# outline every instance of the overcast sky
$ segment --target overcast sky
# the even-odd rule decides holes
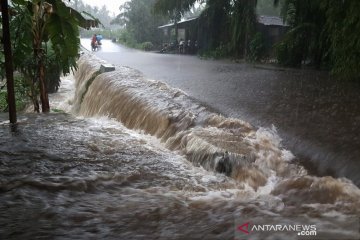
[[[100,8],[104,5],[106,6],[110,13],[119,14],[119,6],[123,4],[125,2],[129,0],[83,0],[84,3],[93,6],[97,6]]]

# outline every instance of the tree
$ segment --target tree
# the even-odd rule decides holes
[[[327,64],[328,60],[326,54],[328,47],[328,30],[325,26],[326,20],[324,12],[320,8],[320,0],[285,0],[281,11],[284,20],[291,27],[283,41],[279,44],[278,48],[279,54],[283,57],[279,59],[281,63],[291,66],[300,66],[304,61],[308,61],[311,64],[319,68]]]
[[[7,81],[7,101],[9,109],[9,119],[11,124],[16,124],[17,120],[16,111],[15,97],[14,86],[13,65],[12,58],[12,53],[10,45],[10,38],[9,15],[9,9],[7,0],[3,0],[0,5],[2,14],[2,31],[3,35],[1,38],[1,40],[4,45],[4,56],[0,53],[1,58],[4,57],[5,62],[5,69]],[[1,75],[3,71],[0,71]],[[1,64],[2,66],[2,61]]]
[[[360,80],[360,74],[357,70],[360,66],[360,42],[358,41],[360,29],[360,2],[356,0],[347,0],[343,1],[331,0],[285,0],[282,9],[282,15],[284,19],[289,24],[290,28],[285,38],[278,46],[279,58],[280,62],[292,66],[299,66],[305,61],[309,64],[317,68],[324,67],[332,72],[337,78],[352,80]]]
[[[213,0],[207,0],[206,6],[204,10],[200,16],[200,22],[199,20],[200,27],[207,32],[207,40],[202,40],[200,44],[206,49],[214,49],[220,45],[224,42],[227,42],[229,30],[229,20],[230,8],[229,1]]]
[[[360,81],[360,73],[358,70],[360,67],[360,43],[359,39],[360,27],[360,2],[356,0],[337,1],[333,0],[321,0],[320,8],[324,13],[326,17],[326,26],[328,37],[330,43],[328,47],[329,48],[328,53],[331,60],[331,72],[337,77],[343,79]]]
[[[155,5],[155,0],[133,0],[128,2],[127,2],[120,7],[121,13],[111,22],[114,24],[119,24],[125,26],[128,34],[132,36],[137,43],[142,43],[146,42],[159,43],[161,35],[157,27],[165,22],[164,17],[154,14],[153,9],[154,3]]]
[[[13,31],[14,60],[15,68],[19,70],[27,79],[31,90],[30,93],[34,106],[34,110],[40,112],[39,102],[37,96],[40,95],[41,105],[43,112],[50,112],[46,76],[46,64],[48,60],[48,48],[52,48],[53,56],[61,71],[65,74],[69,73],[71,69],[76,68],[76,61],[80,44],[79,33],[79,26],[88,27],[88,21],[78,12],[67,6],[60,0],[14,0],[13,3],[18,13],[11,22]]]
[[[154,6],[155,13],[156,12],[165,15],[169,15],[171,16],[176,15],[180,15],[185,12],[190,10],[194,5],[197,2],[203,2],[205,1],[195,0],[156,0]],[[176,12],[175,14],[173,13]]]
[[[72,8],[79,12],[85,12],[89,14],[95,18],[99,20],[104,27],[106,28],[110,27],[110,23],[112,19],[112,16],[111,18],[110,13],[106,6],[104,5],[99,9],[98,7],[94,7],[84,3],[82,0],[73,0],[68,3],[67,1],[66,3],[67,5]]]
[[[257,20],[256,14],[256,10],[257,0],[248,0],[246,1],[238,0],[234,1],[233,10],[231,17],[231,49],[238,57],[242,51],[244,57],[247,57],[247,51],[249,40],[251,36],[254,32],[255,25]]]

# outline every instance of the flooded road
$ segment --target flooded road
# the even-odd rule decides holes
[[[360,190],[351,181],[342,178],[316,177],[308,173],[281,144],[281,140],[274,129],[256,128],[239,119],[224,118],[191,98],[179,89],[174,89],[163,83],[145,78],[138,71],[121,66],[114,72],[101,74],[97,72],[102,61],[90,56],[83,56],[79,62],[79,69],[75,75],[63,78],[59,93],[51,95],[51,106],[55,112],[48,114],[22,114],[16,132],[10,132],[6,114],[0,114],[0,239],[235,239],[248,238],[246,226],[257,224],[287,224],[284,226],[315,227],[314,231],[283,230],[251,231],[251,239],[315,239],[359,239]]]
[[[279,134],[284,139],[283,144],[303,160],[308,170],[318,175],[329,175],[349,178],[360,187],[360,103],[360,84],[338,82],[330,79],[326,73],[302,70],[276,69],[265,66],[255,66],[221,61],[201,60],[193,56],[185,56],[166,54],[148,53],[126,48],[105,40],[101,49],[95,55],[114,64],[131,67],[139,70],[152,79],[163,81],[174,87],[182,89],[192,97],[208,105],[226,116],[243,119],[257,126],[268,127],[275,126]],[[83,46],[89,46],[88,39],[82,39]]]

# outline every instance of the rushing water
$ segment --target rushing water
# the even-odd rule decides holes
[[[310,176],[292,153],[283,148],[275,129],[256,128],[238,119],[229,119],[218,115],[190,98],[183,92],[156,81],[147,80],[137,71],[124,67],[118,67],[114,72],[99,74],[100,60],[86,55],[79,60],[79,69],[73,77],[64,78],[60,92],[51,96],[53,108],[65,112],[39,115],[35,114],[22,114],[16,132],[10,131],[5,115],[1,115],[0,132],[0,239],[231,239],[248,236],[236,229],[245,222],[271,224],[285,223],[290,224],[315,224],[322,239],[358,239],[358,217],[360,213],[360,191],[350,180]],[[264,235],[253,233],[250,239],[299,239],[295,232],[272,232]],[[354,227],[346,228],[355,217]]]
[[[267,126],[275,125],[279,134],[283,140],[283,144],[295,154],[305,160],[303,162],[308,170],[317,175],[339,177],[347,177],[360,187],[360,166],[359,162],[360,150],[360,93],[360,84],[355,82],[345,82],[340,80],[332,79],[327,72],[315,71],[300,69],[285,69],[273,68],[268,65],[239,64],[227,61],[220,61],[202,60],[194,56],[150,53],[127,48],[123,46],[104,39],[102,47],[99,51],[95,52],[97,56],[110,62],[121,66],[125,65],[143,72],[146,77],[158,80],[185,91],[191,96],[207,104],[223,114],[235,118],[240,118],[258,126]],[[90,46],[90,39],[82,39],[81,41],[85,47]]]

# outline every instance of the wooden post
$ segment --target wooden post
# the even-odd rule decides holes
[[[17,122],[16,111],[16,106],[14,88],[13,65],[11,45],[10,39],[9,20],[9,15],[8,0],[0,0],[1,4],[2,17],[3,33],[3,39],[2,37],[3,42],[5,59],[5,65],[7,84],[7,90],[9,110],[9,117],[10,123],[14,124]]]

